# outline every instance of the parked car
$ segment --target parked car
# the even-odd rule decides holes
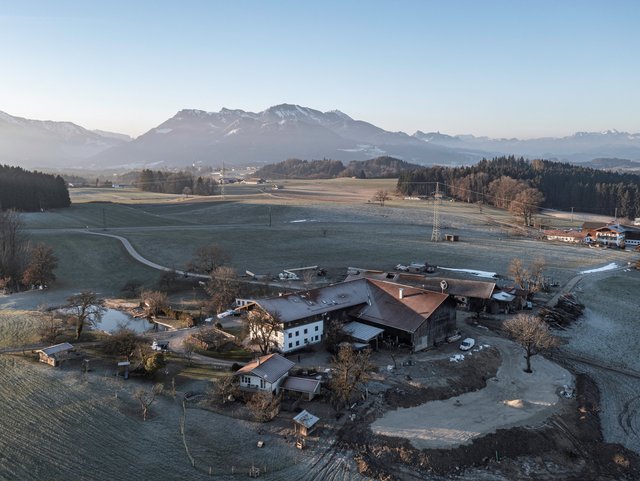
[[[475,340],[472,338],[467,338],[463,340],[463,342],[459,345],[460,350],[467,351],[473,348],[475,344]]]
[[[222,319],[231,316],[239,316],[240,314],[241,313],[233,309],[230,309],[218,314],[217,317],[218,319]]]
[[[156,341],[154,340],[151,346],[152,350],[157,351],[168,351],[169,341]]]

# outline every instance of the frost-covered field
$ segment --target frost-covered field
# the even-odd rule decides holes
[[[584,317],[571,328],[560,334],[569,342],[563,348],[579,356],[587,357],[609,366],[632,370],[640,373],[640,314],[638,296],[640,289],[640,272],[635,270],[613,272],[604,272],[587,275],[580,283],[577,290],[578,299],[587,306]],[[580,363],[575,363],[574,367],[579,371],[585,372],[594,378],[601,392],[601,418],[603,432],[607,441],[620,443],[640,453],[640,379],[627,376]]]

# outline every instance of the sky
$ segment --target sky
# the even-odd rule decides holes
[[[324,111],[338,109],[356,119],[365,120],[387,130],[413,133],[417,130],[518,138],[569,135],[578,131],[620,130],[640,133],[640,1],[504,0],[465,1],[287,0],[122,1],[114,0],[0,0],[0,111],[31,119],[71,121],[87,128],[108,130],[138,136],[186,108],[217,111],[224,107],[256,112],[281,103],[292,103]]]

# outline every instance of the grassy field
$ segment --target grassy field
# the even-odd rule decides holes
[[[228,185],[226,198],[189,198],[116,189],[72,189],[73,207],[52,212],[25,214],[24,221],[34,239],[52,244],[60,260],[58,288],[88,288],[115,294],[127,280],[136,279],[151,287],[160,273],[133,261],[115,239],[97,238],[86,233],[87,227],[98,232],[106,231],[126,237],[141,255],[161,265],[182,270],[199,246],[217,242],[233,254],[232,264],[239,271],[276,274],[285,268],[316,264],[330,269],[336,277],[349,266],[389,269],[399,263],[422,261],[449,267],[493,271],[504,275],[513,256],[530,260],[547,257],[550,273],[561,281],[574,275],[577,270],[614,261],[623,262],[630,257],[628,253],[611,250],[596,254],[585,248],[535,240],[535,230],[524,233],[518,220],[509,213],[495,208],[445,201],[441,207],[441,232],[460,235],[458,243],[431,243],[433,208],[432,202],[393,198],[384,208],[370,201],[374,192],[382,188],[393,190],[395,180],[334,179],[317,181],[283,181],[284,189],[262,192],[263,186]],[[538,220],[553,227],[572,224],[569,220],[552,215]],[[573,225],[582,220],[575,216]]]

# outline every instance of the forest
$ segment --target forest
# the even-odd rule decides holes
[[[140,173],[137,180],[134,185],[141,190],[151,192],[172,194],[197,195],[208,196],[217,194],[217,183],[212,179],[208,177],[204,178],[200,176],[196,178],[192,173],[186,171],[172,172],[154,171],[147,169],[143,169]]]
[[[38,172],[31,172],[15,166],[0,165],[0,210],[14,209],[20,211],[35,211],[54,208],[67,207],[71,204],[67,187],[62,177]]]
[[[293,158],[279,163],[266,165],[256,172],[256,176],[271,179],[324,179],[340,177],[375,178],[394,178],[404,171],[420,168],[420,166],[387,156],[383,156],[363,161],[350,161],[346,167],[341,161],[326,159],[309,161]]]
[[[564,163],[536,159],[531,161],[511,156],[482,160],[473,166],[452,168],[437,166],[418,169],[400,174],[397,186],[400,193],[407,196],[432,195],[438,182],[446,195],[467,202],[483,202],[500,207],[509,208],[514,201],[521,208],[538,206],[563,210],[572,210],[632,219],[640,216],[640,176],[636,174],[606,171]]]

